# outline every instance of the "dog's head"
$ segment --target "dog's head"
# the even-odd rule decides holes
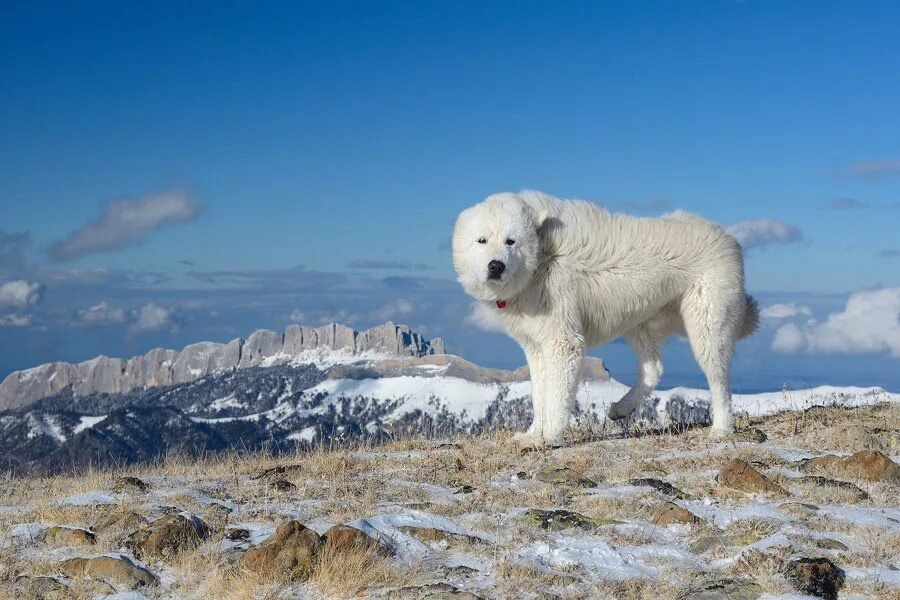
[[[453,262],[460,282],[468,293],[479,300],[490,301],[511,299],[520,293],[528,284],[537,268],[541,249],[540,229],[547,217],[546,212],[539,213],[514,194],[496,194],[462,212],[457,219],[452,238]]]

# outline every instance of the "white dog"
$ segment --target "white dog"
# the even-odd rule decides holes
[[[454,267],[465,290],[498,314],[508,334],[523,347],[531,373],[534,420],[527,432],[515,436],[522,445],[558,445],[573,412],[584,350],[622,335],[635,350],[638,360],[638,378],[631,390],[609,408],[610,418],[627,418],[659,382],[663,372],[660,349],[669,334],[687,335],[696,359],[708,379],[713,409],[712,435],[719,437],[733,432],[729,372],[736,341],[751,334],[758,325],[758,306],[745,292],[742,250],[738,242],[721,227],[694,215],[678,212],[658,218],[642,218],[613,214],[589,202],[560,200],[538,192],[498,193],[459,214],[452,239]]]

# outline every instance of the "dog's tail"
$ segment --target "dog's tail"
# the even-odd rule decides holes
[[[752,296],[748,295],[746,297],[746,306],[743,324],[739,336],[739,340],[747,337],[754,333],[759,328],[760,313],[757,301]]]

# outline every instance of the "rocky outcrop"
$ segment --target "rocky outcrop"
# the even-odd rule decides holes
[[[291,325],[282,333],[258,329],[245,340],[235,339],[227,343],[203,342],[186,346],[183,350],[155,349],[127,360],[102,356],[77,364],[57,362],[10,374],[0,385],[0,410],[23,407],[71,388],[76,395],[99,393],[120,393],[137,389],[186,383],[213,374],[246,367],[283,365],[294,362],[314,361],[317,353],[333,351],[359,357],[420,357],[445,353],[444,344],[440,338],[429,341],[406,326],[389,322],[361,332],[339,324],[331,324],[316,328]]]

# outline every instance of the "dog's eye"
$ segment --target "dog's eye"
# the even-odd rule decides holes
[[[505,243],[507,246],[511,246],[515,244],[515,240],[510,239],[506,239],[505,242]]]
[[[477,243],[482,244],[486,244],[487,241],[486,238],[482,237],[477,239]]]

